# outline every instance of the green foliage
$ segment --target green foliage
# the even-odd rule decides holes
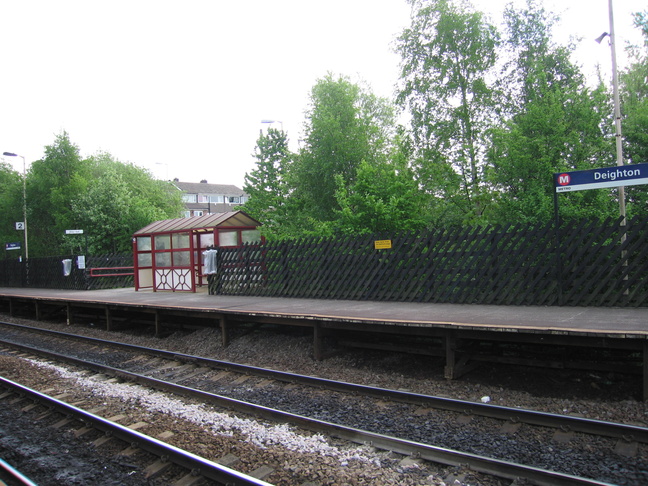
[[[503,124],[492,129],[488,157],[491,164],[489,180],[500,192],[497,209],[492,216],[493,222],[541,222],[550,220],[554,214],[552,175],[557,172],[589,169],[614,164],[609,143],[602,128],[610,111],[606,93],[601,89],[589,90],[579,69],[569,60],[570,50],[551,43],[551,29],[554,19],[529,1],[526,9],[516,10],[511,6],[507,9],[508,43],[514,62],[508,66],[506,92],[510,94],[508,108],[512,114]],[[567,217],[602,217],[614,214],[613,196],[607,191],[585,191],[561,198],[561,213]]]
[[[33,163],[28,175],[27,186],[27,197],[29,212],[29,227],[30,257],[55,255],[85,251],[86,237],[90,254],[118,252],[128,252],[132,250],[131,237],[135,231],[156,220],[178,217],[182,207],[180,192],[171,189],[168,183],[155,180],[149,172],[130,164],[123,164],[105,153],[82,159],[78,147],[71,143],[68,134],[64,132],[56,137],[54,144],[45,148],[45,159]],[[64,234],[67,229],[83,229],[84,237]]]
[[[32,162],[27,181],[27,199],[29,224],[30,256],[47,256],[60,254],[63,247],[65,229],[76,229],[72,209],[72,203],[74,199],[85,192],[89,181],[87,164],[81,159],[78,147],[71,142],[67,132],[57,135],[53,144],[45,148],[45,159]]]
[[[3,244],[15,242],[21,242],[21,248],[24,248],[24,232],[15,230],[15,223],[23,220],[23,192],[22,175],[17,172],[7,162],[0,162],[0,243]],[[13,250],[4,256],[17,257],[22,253],[16,250]]]
[[[384,160],[390,148],[390,131],[393,126],[393,108],[384,100],[376,97],[343,77],[335,78],[330,74],[318,81],[311,92],[311,106],[307,114],[304,145],[291,169],[296,196],[301,200],[303,209],[312,219],[320,221],[334,221],[335,211],[340,209],[334,197],[338,186],[338,178],[342,180],[344,186],[352,185],[359,165],[363,159],[371,163]]]
[[[84,193],[75,198],[72,204],[75,223],[88,233],[89,246],[91,253],[129,252],[131,248],[131,237],[134,232],[153,221],[177,217],[182,208],[181,197],[177,191],[172,191],[168,183],[154,179],[149,172],[131,164],[124,164],[112,158],[111,154],[101,153],[87,159],[92,182]]]
[[[292,161],[293,155],[288,148],[288,140],[285,132],[270,128],[265,135],[261,131],[253,155],[256,160],[256,168],[245,176],[244,191],[250,196],[249,200],[241,209],[263,224],[262,231],[266,238],[273,239],[279,237],[286,225],[290,223],[292,212],[289,199],[290,195],[287,172]]]
[[[399,232],[420,230],[426,227],[424,212],[424,194],[420,192],[411,172],[406,168],[397,169],[394,165],[382,162],[372,164],[362,161],[356,172],[355,182],[347,188],[342,177],[338,176],[338,188],[336,198],[340,207],[336,223],[338,231],[348,234],[394,234]]]
[[[480,12],[471,11],[466,4],[459,5],[449,0],[411,0],[414,13],[411,26],[399,36],[397,49],[402,58],[401,85],[397,98],[400,105],[408,108],[412,118],[412,132],[417,151],[417,171],[424,189],[454,205],[465,221],[478,221],[482,219],[489,203],[488,187],[484,183],[485,152],[487,131],[496,111],[493,88],[488,81],[497,58],[498,34],[494,26],[488,23]]]
[[[635,26],[643,33],[643,45],[630,48],[633,64],[624,72],[620,73],[620,87],[622,103],[622,129],[624,136],[624,155],[629,163],[648,163],[648,24],[648,12],[635,13]],[[648,214],[648,195],[645,186],[628,186],[626,190],[627,212],[629,216],[644,214]]]

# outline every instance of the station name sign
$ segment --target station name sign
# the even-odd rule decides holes
[[[648,163],[638,164],[587,170],[559,173],[554,174],[554,184],[557,193],[578,191],[583,190],[635,185],[648,184]]]

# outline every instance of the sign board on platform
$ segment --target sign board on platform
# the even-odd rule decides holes
[[[648,184],[648,163],[637,164],[586,170],[560,173],[554,174],[554,181],[555,189],[557,193],[612,187],[627,186],[644,184]]]

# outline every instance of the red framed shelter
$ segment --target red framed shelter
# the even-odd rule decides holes
[[[229,247],[261,241],[259,229],[260,223],[242,211],[214,213],[196,217],[165,220],[154,222],[134,233],[133,238],[134,266],[134,276],[135,290],[145,289],[195,292],[197,287],[206,284],[202,252],[211,247]]]

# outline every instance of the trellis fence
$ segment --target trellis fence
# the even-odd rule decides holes
[[[28,262],[20,262],[16,260],[0,260],[0,287],[23,287],[84,290],[118,288],[133,287],[133,254],[114,254],[100,256],[87,256],[85,263],[85,269],[79,269],[75,256],[65,256],[30,258]],[[65,271],[65,260],[69,261],[69,275]]]
[[[260,245],[249,244],[238,248],[219,248],[219,274],[210,278],[210,293],[215,294],[333,299],[508,305],[643,306],[648,305],[648,220],[632,219],[623,227],[620,220],[565,222],[557,230],[553,223],[530,225],[520,224],[479,228],[450,228],[434,230],[420,234],[378,235],[363,237],[311,238]],[[391,240],[391,249],[375,249],[375,240]]]

